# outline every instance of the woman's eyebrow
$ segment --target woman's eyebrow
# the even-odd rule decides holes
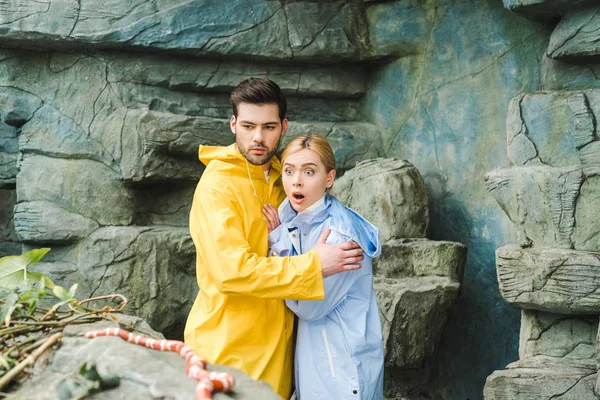
[[[307,163],[301,164],[301,167],[312,166],[318,167],[318,165],[314,163],[310,162],[311,163]],[[282,165],[286,166],[295,167],[295,165],[288,162],[286,162]]]

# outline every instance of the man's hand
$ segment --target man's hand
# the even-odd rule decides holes
[[[277,210],[270,204],[264,204],[263,207],[263,213],[265,217],[263,219],[267,225],[269,233],[279,226],[281,224],[279,218]]]
[[[361,267],[360,263],[363,259],[363,251],[356,242],[349,242],[333,245],[326,244],[326,240],[330,233],[330,229],[326,228],[318,239],[314,249],[319,256],[322,266],[322,275],[325,277],[341,272],[355,270]]]

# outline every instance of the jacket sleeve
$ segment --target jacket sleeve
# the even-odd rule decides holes
[[[259,256],[252,248],[244,233],[242,210],[227,194],[207,190],[203,193],[201,201],[195,197],[190,215],[190,232],[201,262],[197,263],[198,268],[204,268],[219,292],[228,295],[284,299],[288,298],[309,299],[322,299],[324,295],[322,269],[318,255],[314,251],[294,257],[273,257]]]
[[[289,236],[288,229],[284,224],[280,224],[279,226],[269,233],[268,237],[269,245],[269,257],[280,256],[288,256],[292,254],[293,245]]]
[[[323,278],[324,283],[325,299],[320,301],[290,300],[286,300],[286,304],[290,310],[303,320],[312,321],[318,320],[326,316],[342,303],[348,296],[351,287],[360,279],[367,277],[371,274],[371,259],[365,256],[361,264],[361,268],[353,271],[339,273]],[[332,229],[327,241],[328,244],[335,244],[342,243],[352,240]]]

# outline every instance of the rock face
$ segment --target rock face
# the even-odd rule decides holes
[[[51,354],[48,365],[37,368],[34,376],[28,383],[9,395],[8,399],[15,400],[25,398],[34,398],[42,400],[58,399],[58,385],[61,380],[76,375],[84,363],[95,364],[101,376],[120,376],[120,385],[116,388],[93,395],[93,399],[147,399],[166,398],[180,400],[193,399],[196,382],[185,374],[186,362],[180,355],[172,352],[161,352],[127,342],[117,337],[102,337],[91,339],[84,337],[85,332],[119,326],[115,321],[69,326],[64,330],[60,348]],[[232,374],[236,380],[234,393],[217,393],[213,398],[217,400],[235,399],[244,400],[277,400],[281,398],[266,383],[254,380],[238,370],[218,365],[212,365],[207,368],[212,371],[222,371]],[[143,332],[144,336],[162,339],[162,335],[154,331],[143,320],[134,317],[120,316],[119,320]]]
[[[197,291],[194,275],[194,248],[186,230],[192,194],[204,168],[197,160],[198,145],[229,145],[235,140],[227,125],[230,116],[229,91],[245,78],[261,76],[278,81],[288,99],[289,130],[282,144],[301,133],[324,134],[334,149],[340,178],[335,193],[380,227],[385,248],[376,281],[386,331],[386,394],[391,397],[420,394],[424,390],[441,335],[458,294],[467,251],[460,243],[428,241],[429,213],[425,183],[416,168],[406,161],[371,161],[354,168],[358,162],[384,156],[391,146],[383,141],[383,124],[375,124],[363,105],[375,70],[399,57],[414,56],[429,47],[434,6],[423,1],[277,1],[219,2],[200,0],[184,2],[166,1],[28,0],[0,7],[0,255],[19,253],[21,249],[50,246],[52,250],[36,268],[66,287],[77,281],[83,297],[119,291],[132,300],[128,312],[145,318],[152,327],[170,337],[181,337],[186,316]],[[399,99],[388,106],[403,108]]]
[[[496,265],[500,292],[506,301],[522,310],[519,355],[520,359],[488,377],[484,391],[484,399],[597,399],[598,315],[600,311],[600,278],[598,271],[600,256],[599,236],[600,146],[597,123],[600,112],[600,93],[595,82],[580,71],[593,71],[597,68],[566,64],[562,61],[580,61],[600,54],[598,29],[600,10],[595,2],[548,1],[512,2],[509,7],[535,18],[545,18],[542,11],[562,17],[552,35],[543,67],[547,86],[558,91],[521,94],[510,102],[507,120],[507,151],[510,168],[492,171],[485,176],[488,189],[518,229],[518,243],[499,247],[496,252]]]

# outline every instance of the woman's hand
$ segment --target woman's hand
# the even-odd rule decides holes
[[[264,204],[263,207],[263,214],[266,216],[263,219],[267,225],[269,233],[279,226],[281,224],[279,218],[277,210],[270,204]]]

